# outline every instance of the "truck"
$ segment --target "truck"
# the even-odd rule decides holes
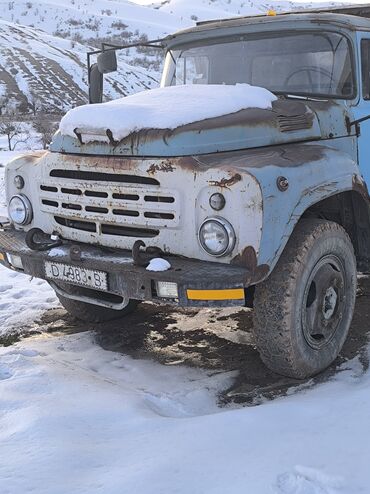
[[[9,220],[3,222],[0,234],[0,262],[8,268],[48,281],[67,311],[83,321],[102,322],[128,315],[143,301],[186,307],[251,307],[253,311],[253,336],[263,362],[276,373],[298,379],[316,375],[335,361],[348,335],[355,307],[357,271],[367,272],[370,259],[370,214],[367,184],[370,180],[370,32],[369,7],[246,17],[203,22],[147,45],[163,48],[165,55],[161,88],[183,85],[225,85],[248,84],[269,89],[276,97],[270,109],[252,108],[167,129],[142,128],[117,142],[107,127],[104,140],[86,135],[87,129],[76,129],[75,137],[56,133],[48,151],[33,152],[17,157],[7,165],[5,177]],[[116,70],[118,46],[106,45],[89,55],[90,102],[99,107],[103,92],[103,74]],[[149,272],[147,266],[154,258],[168,261],[170,269]]]

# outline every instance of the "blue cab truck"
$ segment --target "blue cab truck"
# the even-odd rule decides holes
[[[370,215],[367,185],[370,181],[370,10],[365,6],[339,11],[296,13],[205,22],[146,45],[159,47],[166,52],[161,86],[192,84],[228,84],[245,83],[265,87],[278,96],[271,109],[252,108],[171,129],[143,129],[116,143],[106,128],[107,142],[84,140],[84,129],[76,129],[76,138],[56,134],[48,151],[29,153],[16,158],[7,165],[5,177],[9,220],[4,220],[0,233],[0,260],[5,267],[47,280],[68,312],[85,321],[105,321],[126,316],[143,300],[185,307],[253,306],[255,343],[265,365],[280,375],[302,378],[316,374],[334,362],[346,339],[355,307],[357,272],[370,269]],[[106,45],[89,55],[90,103],[102,101],[103,74],[116,70],[118,46]],[[156,272],[145,269],[152,258],[168,259],[172,269]]]

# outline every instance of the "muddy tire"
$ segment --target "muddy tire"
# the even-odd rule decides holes
[[[129,314],[135,310],[139,303],[139,301],[134,300],[130,300],[127,306],[120,310],[116,310],[68,298],[60,294],[56,293],[59,300],[62,305],[67,311],[71,315],[77,319],[87,322],[98,323],[119,319]],[[73,292],[77,294],[79,293],[78,287],[68,286],[68,289],[64,284],[63,288],[68,290],[69,294]]]
[[[348,333],[354,311],[356,291],[356,261],[351,241],[343,228],[336,223],[324,220],[306,219],[299,222],[275,268],[267,280],[256,287],[254,303],[254,333],[256,344],[262,359],[269,368],[277,373],[294,378],[305,378],[316,374],[330,365],[340,352]]]

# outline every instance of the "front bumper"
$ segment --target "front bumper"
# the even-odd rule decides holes
[[[78,261],[71,259],[70,251],[71,245],[77,245],[69,241],[65,241],[62,246],[45,252],[35,251],[28,248],[25,242],[25,233],[7,229],[0,232],[0,262],[9,268],[18,270],[35,277],[47,280],[45,269],[45,261],[52,261],[102,271],[108,273],[108,292],[125,298],[175,304],[186,307],[231,306],[245,306],[244,288],[250,283],[252,273],[246,268],[218,263],[194,260],[172,256],[165,256],[171,265],[171,270],[160,272],[152,272],[134,264],[130,251],[115,250],[80,243],[81,257]],[[161,298],[157,296],[156,285],[157,281],[178,283],[178,299]],[[9,263],[7,254],[19,256],[22,260],[23,270],[17,269]]]

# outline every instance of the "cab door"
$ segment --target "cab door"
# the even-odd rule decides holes
[[[370,33],[363,33],[359,39],[360,67],[360,78],[358,86],[360,91],[358,104],[354,110],[354,115],[355,119],[360,121],[352,131],[353,132],[357,129],[358,137],[358,161],[362,175],[370,191]]]

